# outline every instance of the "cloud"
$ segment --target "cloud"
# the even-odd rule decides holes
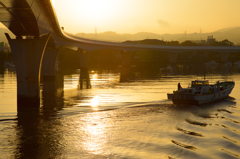
[[[168,22],[164,20],[160,19],[158,19],[157,22],[160,26],[169,27],[170,26]]]

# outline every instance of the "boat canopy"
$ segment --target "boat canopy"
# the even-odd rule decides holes
[[[203,86],[209,85],[209,81],[207,80],[194,80],[196,81],[192,81],[192,86],[200,86],[205,85]]]

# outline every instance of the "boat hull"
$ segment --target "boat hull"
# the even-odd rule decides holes
[[[222,100],[227,98],[231,92],[234,87],[234,86],[229,87],[229,88],[219,92],[207,94],[200,95],[184,94],[166,94],[168,95],[168,99],[170,99],[172,100],[174,104],[185,104],[200,105],[214,102]]]

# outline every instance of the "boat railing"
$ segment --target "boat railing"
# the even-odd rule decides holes
[[[232,79],[229,79],[225,80],[220,80],[215,82],[215,83],[220,82],[218,83],[229,82],[234,82],[234,80]]]
[[[219,86],[220,91],[221,91],[230,87],[234,85],[235,85],[235,84],[234,80],[230,79],[226,79],[228,80],[221,80],[217,81],[215,85],[218,87],[218,84]],[[219,81],[219,84],[218,83]]]

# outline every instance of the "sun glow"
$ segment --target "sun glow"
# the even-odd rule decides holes
[[[160,34],[171,33],[169,34],[182,33],[186,32],[189,33],[197,32],[198,34],[200,28],[206,33],[229,27],[237,27],[240,25],[240,21],[236,20],[240,12],[238,8],[240,4],[239,0],[226,1],[212,0],[213,1],[205,0],[200,1],[184,0],[180,1],[176,0],[113,0],[54,0],[56,12],[60,25],[64,28],[66,32],[73,33],[93,33],[97,30],[98,33],[102,32],[111,31],[123,34],[124,33],[129,33],[148,32]],[[207,10],[210,12],[203,12],[203,10]]]
[[[69,0],[69,9],[67,10],[70,10],[76,13],[74,18],[78,21],[84,22],[89,24],[90,25],[96,25],[103,24],[108,21],[115,17],[113,16],[116,15],[117,10],[116,9],[118,5],[118,0],[117,1],[107,0],[84,0]]]

